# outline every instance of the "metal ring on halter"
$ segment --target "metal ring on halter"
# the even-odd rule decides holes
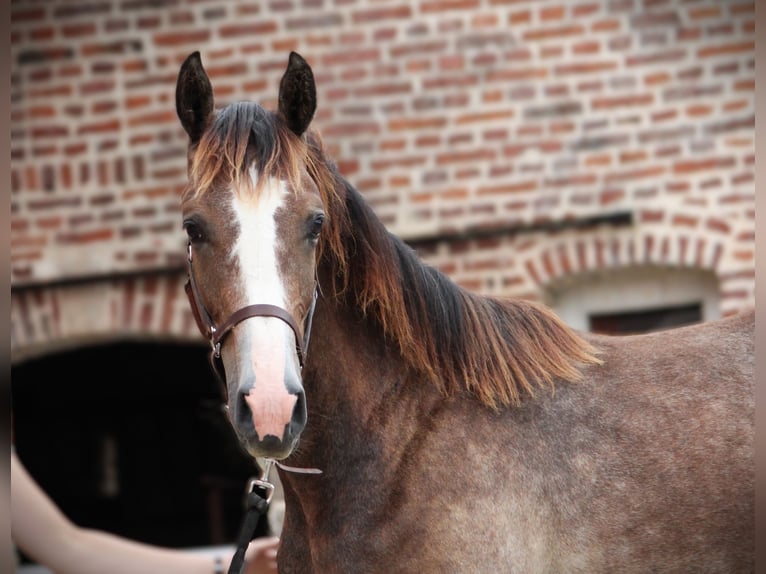
[[[256,486],[266,490],[266,495],[265,499],[267,503],[270,503],[275,490],[275,486],[268,479],[269,474],[274,461],[273,459],[265,458],[264,461],[264,467],[260,477],[258,478],[253,477],[248,482],[246,492],[247,495],[251,494]]]

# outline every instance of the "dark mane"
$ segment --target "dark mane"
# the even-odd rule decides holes
[[[547,385],[552,387],[555,380],[575,381],[580,379],[580,366],[600,363],[594,348],[578,336],[548,309],[524,300],[488,298],[471,293],[460,287],[439,271],[423,263],[414,251],[402,241],[388,232],[357,191],[339,175],[334,173],[339,192],[332,196],[344,199],[335,203],[335,210],[343,209],[342,213],[332,212],[330,218],[335,221],[330,240],[335,244],[324,257],[334,268],[333,293],[379,325],[390,341],[397,345],[403,357],[448,396],[465,389],[474,394],[485,404],[494,408],[519,403],[523,394],[533,395],[536,387]]]
[[[523,300],[502,300],[478,296],[459,287],[439,271],[424,264],[410,247],[388,232],[357,191],[339,173],[325,156],[319,135],[312,131],[301,138],[294,135],[278,116],[251,102],[238,102],[218,112],[198,144],[190,170],[190,184],[187,193],[204,193],[218,177],[225,176],[240,190],[248,189],[251,179],[245,175],[253,164],[262,175],[287,179],[292,189],[299,190],[302,176],[309,175],[321,192],[328,218],[319,246],[319,257],[332,268],[333,285],[322,285],[323,294],[338,298],[380,327],[388,340],[398,347],[404,359],[448,396],[465,389],[491,407],[518,404],[523,394],[533,394],[536,387],[554,384],[555,379],[574,381],[580,378],[580,366],[598,362],[596,351],[547,309]]]

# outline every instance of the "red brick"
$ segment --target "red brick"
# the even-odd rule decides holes
[[[680,214],[675,214],[672,219],[672,225],[679,227],[688,227],[692,228],[696,227],[699,221],[698,217],[689,216]]]
[[[644,76],[644,83],[648,86],[655,86],[663,84],[667,84],[670,80],[670,75],[666,72],[653,72]]]
[[[78,135],[105,133],[115,132],[120,129],[120,120],[116,119],[109,120],[95,123],[81,124],[78,129]]]
[[[421,11],[424,13],[430,13],[443,12],[453,10],[473,10],[479,8],[479,0],[438,0],[436,1],[424,2],[421,6]]]
[[[463,188],[450,188],[440,193],[440,197],[445,200],[464,200],[469,197],[469,193],[467,189]]]
[[[246,75],[248,71],[248,65],[244,62],[234,62],[233,64],[210,66],[206,67],[206,71],[212,82],[213,81],[221,77],[234,76],[242,76]]]
[[[303,16],[292,18],[286,18],[285,25],[288,30],[308,30],[320,28],[331,28],[340,26],[344,20],[343,15],[339,13],[329,12],[319,14],[310,14]]]
[[[545,7],[540,9],[539,13],[539,17],[541,21],[559,20],[563,18],[565,14],[565,6],[552,6],[550,7]]]
[[[612,203],[618,202],[625,197],[625,190],[603,190],[599,195],[599,202],[601,206],[606,206]]]
[[[201,29],[179,32],[173,32],[159,33],[154,35],[154,44],[158,46],[167,47],[173,47],[186,44],[202,44],[209,40],[211,33],[210,29]]]
[[[567,64],[557,65],[554,68],[557,75],[583,74],[602,73],[608,71],[617,69],[618,65],[617,61],[604,60],[598,61],[580,62]]]
[[[426,163],[426,157],[422,155],[408,155],[384,159],[371,161],[370,164],[373,170],[380,171],[396,167],[412,167],[421,166]]]
[[[676,109],[661,110],[663,111],[654,112],[651,114],[651,118],[652,122],[658,122],[667,121],[676,118],[678,115],[678,110]]]
[[[15,235],[11,237],[10,244],[11,249],[42,247],[44,247],[49,243],[47,235]]]
[[[117,108],[117,103],[113,100],[104,100],[106,101],[94,102],[90,107],[90,111],[94,114],[103,114],[115,111]]]
[[[541,59],[561,59],[564,53],[564,49],[563,45],[556,44],[554,45],[549,45],[543,46],[540,50],[539,54]]]
[[[553,277],[556,275],[555,270],[553,266],[551,254],[549,251],[544,251],[542,258],[542,264],[543,268],[549,277]]]
[[[462,70],[465,66],[465,61],[463,56],[458,54],[454,54],[441,57],[438,60],[438,65],[439,69],[447,71]]]
[[[621,181],[630,181],[634,180],[658,177],[666,172],[666,166],[650,166],[616,172],[607,173],[604,177],[604,182],[611,183]]]
[[[477,14],[471,18],[471,27],[474,29],[478,29],[493,28],[499,25],[500,21],[499,15],[496,13],[486,13],[484,14]]]
[[[437,165],[453,165],[459,163],[491,160],[495,157],[495,153],[489,149],[475,149],[477,150],[461,151],[463,152],[457,151],[446,153],[438,154],[436,158]]]
[[[553,27],[529,30],[522,34],[522,38],[527,41],[549,40],[553,40],[582,35],[586,32],[582,25],[564,25],[566,26]]]
[[[10,14],[10,20],[11,24],[17,24],[23,22],[38,21],[43,20],[46,16],[46,11],[45,7],[13,8],[12,6]]]
[[[661,210],[651,210],[645,209],[640,212],[639,216],[641,223],[658,223],[664,221],[664,212]]]
[[[521,10],[514,12],[510,13],[508,18],[509,24],[514,25],[522,24],[531,22],[532,14],[530,10]]]
[[[56,113],[55,109],[50,106],[36,106],[28,109],[26,112],[29,118],[34,119],[50,118],[55,117]],[[20,118],[11,118],[14,119],[22,119]]]
[[[699,28],[682,28],[677,29],[676,36],[677,41],[683,42],[700,39],[703,31]]]
[[[61,31],[64,37],[69,38],[73,38],[95,34],[96,32],[96,25],[92,22],[84,22],[75,24],[67,25],[61,27]]]
[[[711,114],[713,110],[712,106],[708,105],[700,104],[693,105],[687,106],[685,111],[687,116],[692,117],[698,117],[707,116]]]
[[[51,39],[55,37],[55,28],[48,26],[44,26],[46,27],[33,29],[28,32],[29,39],[38,42],[46,41]]]
[[[715,218],[711,217],[706,222],[706,228],[710,230],[727,234],[730,232],[731,228],[729,224],[725,221],[719,218]]]
[[[412,117],[408,118],[403,118],[393,119],[388,122],[388,127],[391,131],[414,130],[433,128],[443,128],[446,124],[446,119],[443,117]]]
[[[600,9],[600,4],[596,3],[590,4],[580,4],[572,6],[572,15],[576,17],[581,16],[585,16],[596,12]]]
[[[561,187],[566,188],[591,185],[596,183],[598,177],[593,173],[574,173],[574,174],[563,176],[555,176],[547,178],[544,186],[554,188]]]
[[[652,64],[670,63],[683,61],[687,56],[685,48],[671,48],[660,51],[654,51],[644,54],[629,56],[625,59],[625,64],[629,67],[640,66],[644,66]]]
[[[81,95],[89,95],[104,92],[113,93],[115,85],[115,80],[108,79],[110,80],[97,80],[84,83],[80,87],[80,91]]]
[[[477,191],[477,195],[482,196],[486,196],[503,195],[515,193],[535,191],[538,187],[538,180],[526,180],[520,182],[480,187]]]
[[[729,11],[731,15],[747,14],[755,12],[755,2],[751,1],[735,4],[731,4],[729,7]]]
[[[645,150],[641,150],[627,151],[628,150],[620,152],[619,157],[619,161],[622,163],[632,163],[638,161],[642,161],[648,158],[648,154]]]
[[[755,79],[747,79],[738,81],[734,84],[734,89],[737,91],[746,91],[750,92],[755,91]]]
[[[709,6],[707,7],[693,8],[689,10],[688,14],[691,20],[696,20],[707,19],[720,17],[721,13],[721,9],[720,6]]]
[[[396,94],[407,94],[412,92],[413,88],[410,81],[405,81],[403,82],[398,82],[376,83],[362,87],[353,90],[352,93],[355,96],[364,98],[370,96],[378,96]]]
[[[455,123],[457,125],[462,125],[480,122],[500,122],[508,120],[514,117],[515,113],[514,110],[500,110],[496,111],[480,112],[461,115],[456,118]]]
[[[129,127],[134,127],[146,125],[154,125],[168,123],[177,123],[178,119],[175,110],[164,110],[166,111],[161,111],[144,114],[138,116],[130,117],[127,122]],[[222,92],[219,90],[215,90],[217,94]]]
[[[732,43],[720,45],[704,46],[698,49],[697,56],[701,58],[724,55],[747,53],[754,53],[755,44],[751,41],[745,42]]]
[[[372,22],[378,23],[384,20],[398,20],[410,18],[412,15],[412,7],[404,3],[403,5],[368,9],[354,11],[351,16],[353,22],[358,24]]]
[[[276,21],[261,21],[250,23],[242,23],[226,25],[221,26],[218,30],[219,36],[225,39],[236,38],[243,36],[248,36],[257,37],[260,35],[274,33],[279,29]]]
[[[737,249],[732,252],[732,256],[738,261],[752,261],[754,258],[754,251],[751,249]]]
[[[572,50],[573,54],[593,54],[599,52],[601,47],[600,43],[596,41],[587,40],[582,42],[577,43],[572,46]]]
[[[29,230],[30,225],[30,221],[27,219],[12,218],[11,221],[10,229],[13,233],[17,233]]]
[[[605,20],[601,20],[594,23],[591,28],[595,32],[615,32],[621,28],[621,24],[619,20],[613,19],[609,19]]]
[[[624,96],[602,97],[592,99],[592,103],[593,109],[597,110],[604,109],[630,107],[647,105],[652,103],[654,98],[652,93],[647,93]]]
[[[685,174],[714,169],[718,169],[728,167],[732,167],[736,164],[734,158],[728,157],[722,158],[714,157],[698,160],[689,160],[676,162],[673,167],[673,172],[676,174]]]

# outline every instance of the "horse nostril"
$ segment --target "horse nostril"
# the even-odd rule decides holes
[[[302,391],[296,394],[297,398],[296,403],[294,407],[290,425],[290,430],[293,435],[296,435],[302,431],[306,424],[307,420],[307,413],[305,397],[305,393]]]

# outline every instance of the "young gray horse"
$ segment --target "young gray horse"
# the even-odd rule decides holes
[[[523,301],[492,299],[471,294],[420,261],[403,242],[391,235],[325,155],[319,137],[309,126],[316,107],[315,81],[306,60],[293,52],[282,80],[275,113],[245,101],[215,111],[212,88],[197,52],[184,62],[177,81],[177,113],[189,137],[189,183],[182,199],[184,226],[188,234],[192,305],[212,345],[214,366],[226,379],[230,420],[250,454],[284,460],[289,466],[322,469],[322,475],[280,471],[287,501],[278,561],[282,573],[466,572],[569,573],[738,573],[754,571],[754,314],[749,312],[717,322],[648,335],[612,338],[574,333],[545,308]]]

